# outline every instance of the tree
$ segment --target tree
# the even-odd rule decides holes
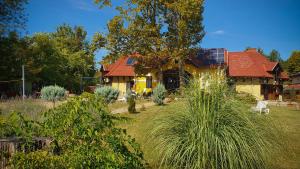
[[[94,54],[90,49],[90,44],[87,42],[86,37],[87,32],[82,28],[84,27],[76,26],[73,28],[65,24],[58,27],[56,32],[52,33],[51,37],[53,40],[57,50],[60,56],[66,61],[65,66],[61,65],[63,68],[64,77],[63,81],[60,82],[64,84],[63,86],[67,88],[75,91],[79,90],[80,81],[82,76],[93,76],[95,72],[94,63]]]
[[[130,50],[130,48],[126,46],[128,46],[128,40],[127,31],[124,27],[124,22],[123,18],[119,16],[115,16],[112,20],[110,20],[107,26],[109,32],[107,36],[107,43],[108,41],[106,48],[109,52],[109,54],[103,58],[103,64],[109,64],[114,62],[122,55],[128,53],[128,50]]]
[[[287,61],[287,66],[289,74],[292,75],[296,73],[299,73],[300,71],[300,51],[298,50],[294,51],[293,51],[291,55]]]
[[[257,52],[266,57],[267,57],[267,56],[264,51],[261,47],[258,47],[257,50]],[[249,46],[244,49],[246,50],[253,49],[253,48]]]
[[[257,51],[261,54],[265,56],[265,54],[262,48],[259,47]]]
[[[280,54],[277,50],[273,49],[270,53],[268,57],[269,60],[275,62],[282,62],[283,61],[280,56]]]
[[[43,86],[57,84],[75,92],[79,91],[80,82],[82,76],[93,76],[95,72],[95,67],[94,58],[95,52],[105,44],[105,39],[100,33],[96,33],[91,43],[86,40],[86,32],[81,26],[76,26],[73,28],[65,24],[58,27],[56,31],[52,33],[38,33],[34,35],[20,38],[17,33],[12,32],[6,37],[0,37],[0,50],[1,56],[0,61],[0,68],[1,72],[0,76],[0,80],[5,81],[22,79],[21,65],[25,65],[26,80],[35,84],[37,90]]]
[[[7,37],[0,37],[0,72],[1,72],[0,76],[0,80],[3,81],[16,80],[21,78],[21,68],[22,64],[24,64],[26,59],[28,43],[28,39],[24,38],[20,38],[18,34],[15,32],[10,32]]]
[[[26,18],[25,14],[24,13],[24,6],[27,4],[28,0],[0,0],[0,36],[5,36],[9,34],[9,32],[15,32],[18,30],[23,29],[25,28]]]
[[[201,0],[178,1],[160,0],[151,0],[147,1],[139,0],[130,0],[122,7],[118,7],[121,15],[114,18],[108,26],[110,31],[109,32],[108,37],[115,37],[113,38],[108,38],[108,43],[115,47],[114,53],[118,52],[118,55],[114,54],[113,57],[117,57],[120,55],[137,52],[140,55],[134,55],[138,62],[135,68],[137,72],[146,72],[145,69],[149,68],[157,70],[159,79],[162,80],[162,66],[169,60],[179,60],[180,77],[182,83],[183,79],[182,76],[184,60],[191,52],[193,47],[197,46],[203,37],[204,33],[202,23],[203,1]],[[125,29],[122,18],[127,20],[128,25]],[[98,0],[96,3],[103,5],[104,1]],[[119,43],[126,46],[117,48]],[[111,26],[114,29],[110,29]]]
[[[148,1],[141,1],[132,1],[133,5],[137,6],[135,10],[132,10],[134,18],[132,18],[132,21],[128,29],[129,29],[130,43],[134,50],[139,55],[134,55],[135,59],[136,59],[138,64],[135,65],[135,71],[141,74],[149,73],[149,68],[156,70],[159,83],[162,82],[162,73],[163,67],[167,60],[170,55],[166,44],[166,40],[165,33],[163,29],[164,25],[163,22],[163,18],[164,8],[163,1],[154,0]]]
[[[168,31],[166,32],[167,44],[172,57],[174,60],[178,60],[178,64],[180,81],[180,86],[184,86],[184,61],[187,56],[191,55],[192,49],[193,47],[197,47],[201,41],[204,36],[204,27],[202,24],[203,18],[202,14],[204,10],[204,0],[180,0],[176,1],[170,0],[166,0],[164,4],[166,8],[164,15],[165,19],[165,24],[169,25],[168,26]]]

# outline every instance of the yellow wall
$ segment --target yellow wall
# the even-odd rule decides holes
[[[140,77],[136,77],[135,80],[135,89],[134,90],[138,93],[142,93],[143,91],[146,87],[146,77],[144,76]]]
[[[241,79],[237,79],[236,84],[235,82],[235,87],[237,92],[243,92],[248,93],[252,95],[257,99],[259,100],[263,100],[263,96],[261,94],[261,86],[259,80],[260,79],[247,79],[243,80]]]
[[[135,89],[136,93],[142,94],[144,90],[147,90],[147,92],[152,91],[151,89],[147,89],[146,86],[146,76],[139,76],[135,78],[135,86],[134,91]],[[157,83],[157,77],[155,76],[156,75],[152,73],[147,76],[152,76],[152,89],[156,87]]]
[[[121,97],[125,95],[126,93],[126,83],[131,80],[130,79],[129,77],[113,77],[112,80],[112,87],[119,90],[120,92],[119,96]]]

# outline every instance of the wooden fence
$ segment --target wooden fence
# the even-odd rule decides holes
[[[34,138],[31,144],[23,144],[25,143],[24,139],[13,137],[15,138],[10,138],[0,139],[0,169],[1,169],[7,168],[8,163],[11,156],[16,152],[28,152],[37,150],[49,145],[52,139],[41,137]]]

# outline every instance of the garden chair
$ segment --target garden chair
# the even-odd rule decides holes
[[[257,107],[252,108],[254,109],[254,111],[260,112],[260,115],[262,112],[266,112],[264,113],[269,114],[270,111],[268,107],[267,109],[267,106],[268,102],[266,101],[258,101],[258,102],[256,106]]]

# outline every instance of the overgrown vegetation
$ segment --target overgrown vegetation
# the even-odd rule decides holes
[[[102,97],[106,103],[112,103],[116,101],[119,95],[119,91],[118,90],[113,88],[110,86],[105,86],[103,87],[97,88],[94,93],[97,95]]]
[[[157,120],[152,133],[153,142],[160,156],[161,165],[173,168],[185,168],[194,169],[198,168],[221,169],[228,169],[243,168],[248,169],[267,168],[267,160],[273,148],[272,146],[276,137],[272,130],[272,128],[268,121],[267,117],[256,116],[254,113],[248,112],[249,108],[244,102],[241,102],[228,92],[225,76],[222,71],[217,73],[207,74],[193,81],[185,93],[187,98],[188,105],[186,107],[186,111],[175,112]]]
[[[20,114],[13,114],[7,121],[0,124],[10,124],[1,126],[1,132],[4,126],[9,127],[11,132],[2,134],[6,136],[11,135],[22,137],[31,138],[37,136],[41,136],[46,137],[52,140],[49,146],[37,151],[27,152],[18,152],[13,155],[11,162],[11,167],[16,168],[143,168],[144,164],[143,159],[143,155],[138,145],[135,140],[126,134],[125,130],[115,127],[115,121],[120,119],[111,115],[108,111],[108,109],[101,97],[97,97],[92,95],[74,98],[63,104],[44,113],[44,120],[41,122],[30,121],[26,119]]]
[[[159,83],[153,90],[153,99],[154,103],[156,103],[158,105],[163,105],[163,102],[166,96],[167,91],[166,90],[163,84]]]

